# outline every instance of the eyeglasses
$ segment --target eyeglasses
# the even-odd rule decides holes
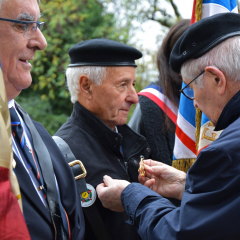
[[[190,88],[190,84],[194,81],[205,72],[205,70],[203,71],[189,83],[183,88],[180,90],[180,93],[184,94],[184,97],[185,95],[188,99],[193,100],[194,100],[194,93],[193,89]]]
[[[15,30],[21,33],[21,32],[23,33],[23,37],[27,39],[31,39],[34,35],[37,29],[37,28],[41,31],[43,27],[44,23],[44,22],[29,21],[13,20],[15,19],[0,18],[0,20],[4,21],[11,22],[15,23],[13,27]]]

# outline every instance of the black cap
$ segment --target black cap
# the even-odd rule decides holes
[[[142,57],[142,53],[136,49],[125,44],[110,40],[106,39],[93,39],[91,40],[83,41],[73,46],[68,52],[71,60],[71,62],[68,67],[85,66],[132,66],[137,67],[134,60],[138,59]]]
[[[219,44],[225,40],[229,38],[240,34],[240,15],[235,13],[224,13],[222,14],[216,14],[211,17],[205,18],[195,23],[189,27],[183,35],[179,38],[174,47],[172,51],[170,56],[170,60],[169,64],[174,71],[179,73],[181,69],[182,64],[187,61],[191,59],[196,59],[200,57]]]

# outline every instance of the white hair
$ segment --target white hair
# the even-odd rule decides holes
[[[79,67],[71,67],[67,68],[66,73],[67,82],[67,86],[69,90],[71,97],[71,102],[74,103],[78,100],[79,86],[79,82],[80,76],[85,75],[93,82],[97,85],[101,85],[104,80],[106,79],[107,75],[106,67],[94,66],[81,66]]]
[[[221,43],[199,58],[197,59],[192,59],[184,63],[181,68],[181,73],[183,77],[191,80],[195,78],[199,74],[208,66],[213,66],[221,70],[225,75],[228,80],[236,81],[240,81],[240,75],[239,77],[240,67],[240,36],[236,36],[226,40]],[[202,74],[195,82],[201,89],[203,86],[202,79]]]

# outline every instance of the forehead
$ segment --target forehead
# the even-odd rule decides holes
[[[14,19],[29,20],[36,20],[39,18],[40,14],[40,12],[37,0],[7,0],[3,1],[1,6],[0,15],[2,17]]]
[[[126,66],[122,66],[122,67],[117,66],[115,67],[108,67],[106,68],[107,74],[107,78],[111,78],[113,80],[118,80],[120,81],[124,79],[129,80],[135,80],[135,67]]]

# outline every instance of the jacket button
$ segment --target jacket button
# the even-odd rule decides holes
[[[137,166],[139,164],[137,160],[134,160],[134,162]]]
[[[118,138],[116,136],[115,140],[118,141]]]
[[[150,148],[146,148],[147,152],[150,152]]]
[[[131,214],[129,219],[132,224],[133,222],[133,218]]]

